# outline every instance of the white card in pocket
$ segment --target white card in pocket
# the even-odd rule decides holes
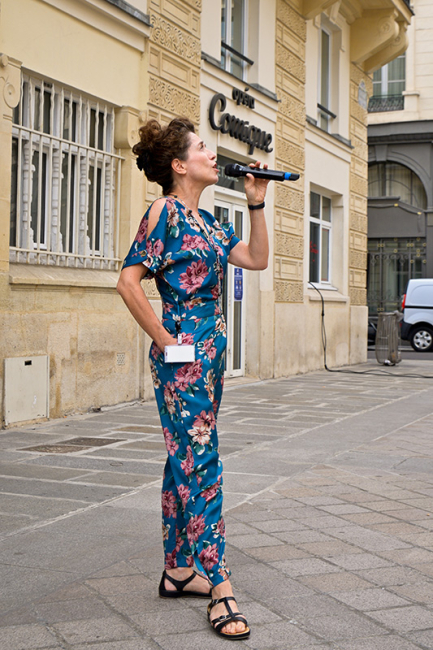
[[[169,346],[165,346],[164,353],[164,359],[166,363],[186,363],[195,361],[195,345],[171,345]]]

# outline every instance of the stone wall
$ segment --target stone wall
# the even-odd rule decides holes
[[[281,183],[277,184],[275,190],[275,227],[274,238],[275,256],[274,260],[275,276],[275,302],[298,303],[303,301],[304,222],[304,202],[303,173],[305,166],[304,141],[305,123],[305,55],[306,25],[305,20],[292,5],[284,0],[278,0],[276,20],[276,92],[280,101],[276,126],[276,161],[278,169],[300,173],[301,177],[298,182],[288,185]]]

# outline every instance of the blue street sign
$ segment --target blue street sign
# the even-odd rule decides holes
[[[243,269],[235,267],[234,272],[234,301],[242,301],[243,295]]]

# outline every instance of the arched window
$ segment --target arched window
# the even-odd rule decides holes
[[[420,179],[413,171],[401,164],[389,162],[377,163],[369,166],[368,177],[368,194],[369,198],[388,197],[399,197],[401,201],[417,208],[424,209],[427,207],[427,199],[424,187]]]

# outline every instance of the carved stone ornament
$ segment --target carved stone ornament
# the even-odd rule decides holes
[[[303,103],[297,100],[285,93],[281,92],[279,94],[281,97],[281,101],[279,105],[279,112],[292,120],[296,122],[304,127],[306,117],[305,112],[305,107]]]
[[[184,115],[189,118],[198,125],[200,118],[200,99],[196,96],[181,90],[155,77],[151,77],[149,86],[150,90],[150,103],[158,107],[175,115]]]
[[[368,178],[362,178],[357,175],[352,173],[351,176],[350,183],[351,187],[351,191],[364,196],[368,195]]]
[[[304,193],[285,186],[281,183],[277,183],[275,190],[275,204],[291,211],[292,212],[297,212],[303,215],[304,209]]]
[[[358,289],[351,287],[349,289],[349,294],[351,305],[356,305],[365,306],[367,299],[367,293],[365,289]]]
[[[363,251],[359,251],[351,249],[349,256],[349,264],[350,268],[355,268],[365,270],[367,266],[367,253]]]
[[[276,302],[289,302],[302,303],[304,298],[303,293],[303,287],[302,283],[294,282],[290,282],[282,280],[278,280],[275,284],[275,298]]]
[[[362,214],[352,213],[350,219],[350,226],[351,230],[352,230],[366,234],[368,230],[368,217]]]
[[[114,144],[117,149],[125,149],[130,150],[134,144],[138,141],[139,115],[138,110],[127,106],[124,106],[116,111]]]
[[[2,85],[2,90],[1,95],[6,106],[4,108],[14,109],[19,104],[21,89],[21,62],[18,61],[9,57],[5,54],[0,54],[0,81]]]
[[[278,43],[277,42],[276,57],[276,63],[286,71],[303,83],[305,83],[305,63],[289,50]]]
[[[304,255],[304,242],[302,237],[297,237],[291,236],[285,233],[279,232],[275,232],[275,250],[276,254],[302,259]]]
[[[196,66],[199,67],[201,62],[201,45],[199,39],[185,32],[159,16],[151,15],[151,22],[153,27],[151,39],[153,42],[166,49]]]
[[[306,42],[306,20],[287,4],[286,0],[277,0],[277,20],[279,20],[296,34],[302,41]]]
[[[305,150],[280,137],[276,139],[276,155],[279,160],[283,161],[291,166],[291,171],[303,169],[305,168]]]

